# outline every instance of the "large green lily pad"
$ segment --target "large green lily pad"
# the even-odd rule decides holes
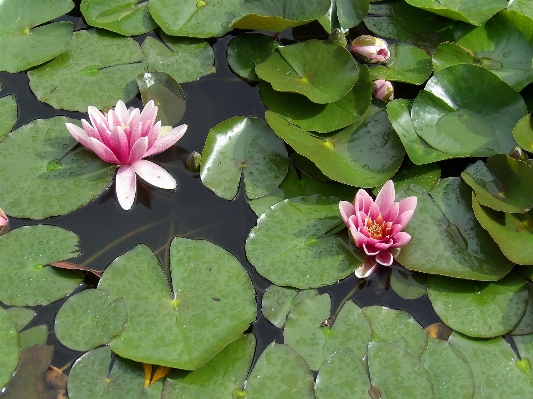
[[[456,42],[446,42],[439,45],[433,54],[432,61],[433,62],[434,74],[445,68],[453,65],[464,64],[480,65],[481,63],[474,55],[473,53],[457,44]],[[494,68],[498,68],[501,66],[487,62],[483,66],[490,70]]]
[[[5,0],[0,3],[0,52],[2,56],[0,60],[0,71],[7,71],[11,73],[15,73],[43,63],[52,59],[64,51],[67,47],[72,37],[73,23],[62,21],[40,26],[44,23],[59,17],[70,11],[75,6],[71,0],[51,0],[44,2],[40,0]]]
[[[15,97],[14,95],[9,95],[4,97],[0,98],[0,142],[4,140],[7,135],[11,130],[16,122],[18,114],[18,109]]]
[[[325,293],[306,300],[294,307],[288,315],[284,330],[284,342],[305,358],[312,370],[318,370],[323,362],[334,353],[346,347],[351,349],[360,360],[364,357],[366,344],[371,341],[372,331],[368,319],[358,306],[351,299],[345,303],[331,326],[325,325],[331,314],[331,303],[329,295]]]
[[[59,270],[46,265],[52,262],[68,259],[77,256],[80,252],[77,246],[78,238],[73,232],[54,226],[38,225],[17,228],[4,235],[0,236],[0,301],[6,304],[16,306],[32,306],[48,304],[62,298],[73,291],[81,282],[83,277],[76,272],[68,270]]]
[[[305,24],[326,14],[332,3],[328,0],[317,0],[313,1],[303,0],[244,0],[234,20],[231,24],[232,28],[259,30],[264,30],[278,32],[301,25]]]
[[[416,186],[412,186],[400,194],[401,198],[413,195],[417,196],[418,201],[417,207],[411,220],[404,230],[411,235],[412,239],[406,246],[402,247],[396,259],[400,264],[409,269],[422,272],[466,279],[489,281],[499,280],[511,270],[514,264],[507,260],[491,238],[478,223],[472,210],[471,191],[469,187],[458,178],[442,179],[437,186],[429,194]]]
[[[521,96],[494,74],[483,67],[472,65],[454,65],[440,71],[431,78],[414,102],[411,115],[416,132],[433,147],[441,151],[458,156],[488,156],[498,153],[507,153],[517,146],[511,134],[515,125],[527,112],[526,106]]]
[[[7,311],[0,307],[0,342],[2,343],[0,346],[0,389],[3,388],[12,377],[12,375],[16,368],[18,363],[20,354],[19,337],[16,326],[14,322]]]
[[[215,126],[210,130],[203,150],[200,174],[203,183],[220,197],[230,200],[234,198],[238,191],[241,173],[244,177],[244,186],[247,197],[253,199],[267,195],[275,189],[284,179],[287,173],[289,162],[286,148],[284,143],[263,120],[252,117],[237,116],[229,119]]]
[[[340,99],[350,91],[358,78],[359,72],[356,64],[352,56],[346,49],[328,41],[311,40],[277,48],[267,59],[257,65],[255,71],[260,78],[269,82],[276,91],[301,93],[312,101],[321,104],[331,103]]]
[[[130,38],[126,38],[101,30],[85,30],[75,32],[69,46],[61,55],[45,65],[35,68],[28,72],[30,87],[39,100],[45,102],[58,109],[86,112],[89,104],[99,109],[114,106],[118,99],[126,102],[132,99],[138,92],[138,88],[135,79],[137,75],[144,71],[144,64],[140,63],[143,58],[143,54],[138,43]]]
[[[149,0],[149,7],[150,13],[156,22],[168,35],[207,38],[215,36],[222,36],[231,29],[229,25],[234,18],[243,0],[205,1],[202,0],[196,1],[177,2],[173,0]]]
[[[318,295],[318,291],[316,289],[304,290],[300,290],[284,287],[280,287],[275,285],[271,285],[264,294],[262,300],[262,309],[261,309],[263,316],[278,328],[282,328],[285,324],[288,315],[293,307],[308,299]]]
[[[46,120],[35,120],[12,132],[0,145],[0,179],[2,187],[0,191],[0,202],[5,212],[11,216],[38,219],[69,213],[92,200],[104,191],[110,184],[115,172],[115,166],[102,161],[93,153],[80,146],[65,127],[65,122],[79,122],[63,117],[56,117]]]
[[[269,124],[277,134],[281,137],[297,152],[314,162],[327,177],[339,182],[358,187],[374,187],[384,183],[396,173],[402,163],[405,152],[385,113],[376,107],[371,106],[362,117],[352,124],[343,129],[329,134],[315,135],[297,127],[271,111],[267,111],[265,116]]]
[[[531,18],[533,18],[533,4],[528,0],[513,0],[508,4],[507,9],[507,10],[511,10],[516,11],[527,16]]]
[[[170,248],[170,267],[172,282],[171,288],[156,257],[148,247],[139,245],[126,254],[119,257],[108,266],[97,289],[110,289],[113,297],[123,296],[129,315],[128,324],[122,333],[113,339],[110,344],[113,351],[124,357],[147,363],[191,370],[202,366],[228,344],[239,337],[254,319],[256,310],[255,293],[247,273],[233,255],[207,241],[196,241],[175,237]],[[174,350],[168,351],[170,345]]]
[[[499,281],[489,282],[470,281],[439,276],[429,276],[427,284],[428,295],[435,311],[445,324],[455,330],[472,337],[487,338],[505,334],[513,329],[521,319],[526,310],[528,302],[528,293],[524,278],[515,273],[510,273]]]
[[[487,159],[486,163],[478,161],[465,169],[461,175],[465,182],[473,188],[476,194],[477,201],[482,205],[487,206],[495,210],[514,213],[519,213],[526,212],[533,207],[533,168],[529,163],[512,158],[504,154],[496,154]]]
[[[259,33],[244,33],[231,39],[228,45],[227,57],[228,63],[233,71],[238,75],[246,79],[258,82],[259,78],[255,72],[255,68],[256,64],[262,61],[274,52],[274,50],[279,47],[279,43],[271,36],[266,35]]]
[[[256,225],[250,232],[245,244],[247,257],[261,275],[277,285],[301,288],[313,288],[331,284],[346,277],[362,264],[362,259],[355,258],[355,249],[340,237],[335,235],[330,236],[326,235],[330,230],[338,228],[342,222],[338,208],[338,199],[334,197],[325,197],[318,195],[304,197],[297,197],[280,202],[265,211],[259,218]]]
[[[150,15],[147,2],[140,3],[140,0],[82,0],[80,10],[88,24],[92,26],[105,29],[127,36],[134,36],[143,34],[153,30],[158,26]]]

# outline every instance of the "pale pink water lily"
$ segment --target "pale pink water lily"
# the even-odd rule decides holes
[[[372,82],[372,90],[374,98],[387,102],[394,100],[394,90],[393,86],[391,82],[386,80],[379,79]]]
[[[161,121],[155,122],[158,108],[153,101],[149,101],[141,112],[138,108],[127,109],[123,101],[118,101],[115,108],[104,115],[96,108],[92,106],[87,107],[91,124],[82,118],[82,128],[70,123],[66,124],[68,130],[77,141],[100,157],[103,161],[119,165],[116,176],[116,193],[118,201],[123,209],[128,210],[132,207],[136,194],[136,174],[151,185],[165,189],[176,189],[176,181],[166,170],[152,162],[142,159],[157,154],[167,149],[177,142],[185,133],[188,125],[180,125],[162,135]]]
[[[390,56],[387,42],[381,39],[368,35],[362,35],[353,40],[350,47],[350,51],[361,61],[367,63],[381,63],[387,61]]]
[[[363,278],[370,276],[374,271],[378,264],[389,266],[393,264],[393,256],[390,250],[401,247],[409,242],[412,237],[407,233],[402,231],[412,217],[417,204],[417,199],[414,195],[395,203],[395,190],[393,182],[389,179],[378,193],[375,202],[365,190],[361,189],[356,194],[354,205],[346,201],[340,201],[339,206],[341,215],[345,224],[349,229],[351,237],[357,247],[363,249],[367,256],[366,261],[355,272],[358,278]]]
[[[8,218],[2,209],[0,207],[0,235],[7,233],[7,232],[9,229],[9,220]]]

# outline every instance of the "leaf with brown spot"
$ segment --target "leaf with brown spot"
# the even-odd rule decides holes
[[[425,328],[424,330],[427,336],[437,339],[447,340],[452,332],[454,331],[451,329],[446,325],[442,322],[438,322],[430,325]]]

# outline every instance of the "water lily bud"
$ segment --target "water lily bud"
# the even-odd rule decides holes
[[[332,42],[342,47],[346,48],[347,44],[347,41],[343,30],[338,28],[335,28],[331,33],[328,38],[328,41]]]
[[[374,98],[387,102],[394,100],[394,89],[392,83],[389,81],[380,79],[372,82],[372,90]]]
[[[386,61],[390,56],[387,43],[383,40],[369,35],[362,35],[353,40],[351,45],[350,50],[361,62],[370,63],[381,63]]]
[[[185,161],[185,168],[191,172],[195,173],[199,173],[200,169],[201,159],[201,154],[195,151],[194,151],[189,154],[189,155]]]
[[[6,215],[0,207],[0,235],[7,233],[9,229],[9,221]]]

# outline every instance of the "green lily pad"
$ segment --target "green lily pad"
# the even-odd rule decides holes
[[[394,175],[393,180],[396,192],[400,192],[408,188],[411,184],[415,184],[427,191],[432,190],[438,183],[440,179],[441,171],[438,163],[430,163],[432,164],[420,165],[420,166],[411,164],[401,167],[399,171]],[[372,190],[372,192],[376,197],[383,186],[383,185],[379,185]]]
[[[121,356],[146,363],[191,370],[199,368],[229,343],[238,338],[254,319],[256,310],[255,293],[248,275],[237,259],[226,251],[207,241],[195,241],[177,237],[172,242],[170,249],[171,288],[153,252],[147,246],[139,245],[126,254],[119,257],[109,265],[100,281],[98,289],[111,289],[112,298],[122,296],[128,309],[129,318],[127,326],[121,334],[111,340],[110,347]],[[170,345],[174,350],[168,351]]]
[[[360,71],[359,76],[351,91],[337,101],[327,104],[318,104],[299,94],[275,91],[268,82],[261,81],[260,85],[261,97],[268,108],[290,122],[308,131],[324,133],[343,128],[353,123],[362,116],[369,107],[372,97],[372,88],[369,70],[365,65],[359,67]]]
[[[148,103],[151,99],[158,106],[157,119],[160,120],[163,126],[174,126],[181,120],[185,113],[186,109],[186,103],[185,94],[182,88],[172,77],[165,73],[161,72],[146,72],[141,74],[137,78],[137,83],[141,93],[143,104]]]
[[[514,336],[513,339],[514,343],[515,343],[521,358],[521,365],[518,359],[515,363],[521,371],[527,375],[531,378],[532,373],[531,360],[533,357],[533,335],[525,335],[523,336]]]
[[[370,320],[372,331],[372,341],[381,342],[383,341],[393,343],[403,348],[418,358],[427,346],[427,337],[423,329],[417,321],[409,314],[400,310],[396,310],[381,306],[370,306],[362,309],[364,313]]]
[[[447,0],[436,2],[432,0],[406,0],[407,3],[414,6],[454,20],[462,21],[474,25],[479,26],[483,24],[499,11],[507,6],[507,0],[475,0],[463,1]]]
[[[441,151],[458,156],[488,156],[498,153],[508,153],[517,146],[511,133],[515,125],[527,112],[526,106],[521,96],[493,73],[482,67],[471,65],[454,65],[442,70],[429,79],[424,90],[420,92],[413,105],[411,118],[417,133],[432,146]]]
[[[178,82],[182,83],[194,81],[207,74],[215,72],[214,61],[214,53],[212,48],[206,40],[194,38],[180,37],[171,37],[162,32],[161,35],[162,42],[148,35],[141,46],[145,58],[144,62],[148,65],[148,72],[165,72]]]
[[[306,290],[297,290],[292,288],[280,287],[275,285],[271,285],[264,294],[262,300],[262,313],[266,319],[278,328],[282,328],[287,320],[287,316],[293,307],[308,299],[318,295],[318,291],[314,289]]]
[[[390,283],[393,290],[401,297],[405,299],[415,299],[421,297],[427,293],[426,286],[426,281],[427,275],[423,273],[414,272],[407,270],[402,270],[396,267],[393,267],[390,278]]]
[[[153,30],[158,26],[150,15],[147,2],[140,3],[140,0],[82,0],[80,10],[88,25],[101,28],[127,36],[134,36],[143,34]]]
[[[20,346],[21,350],[33,346],[38,345],[42,345],[46,344],[48,337],[49,332],[47,325],[39,325],[25,330],[20,333]]]
[[[384,183],[396,173],[402,163],[405,152],[385,113],[372,105],[362,117],[353,124],[333,133],[316,136],[297,127],[271,111],[267,111],[265,116],[267,121],[274,131],[299,153],[314,162],[327,177],[339,182],[358,187],[373,187]]]
[[[305,24],[322,16],[327,13],[331,5],[330,0],[317,0],[313,1],[301,0],[244,0],[235,18],[231,24],[231,28],[259,30],[264,30],[278,32],[301,25]]]
[[[417,196],[418,200],[417,207],[410,222],[404,229],[413,238],[406,246],[402,247],[400,252],[395,258],[402,265],[408,269],[431,274],[436,274],[465,279],[489,281],[499,280],[511,270],[514,264],[507,260],[491,238],[478,223],[472,210],[471,189],[459,178],[442,179],[437,186],[429,194],[416,186],[412,186],[400,194],[401,198],[413,195]]]
[[[491,282],[478,282],[439,276],[429,276],[427,285],[428,295],[435,311],[446,325],[455,330],[472,337],[487,338],[505,334],[515,327],[526,311],[528,300],[528,293],[525,283],[525,279],[516,273],[510,273],[499,281]]]
[[[533,56],[533,22],[531,18],[514,11],[501,11],[493,17],[482,26],[471,31],[458,40],[459,45],[471,51],[480,65],[485,66],[516,90],[519,91],[533,81],[533,71],[531,67],[531,60]]]
[[[274,52],[280,45],[273,37],[258,33],[244,33],[231,39],[228,45],[227,55],[228,63],[232,70],[238,75],[248,80],[257,81],[260,79],[255,72],[255,68],[256,64],[262,61]]]
[[[517,123],[513,130],[513,136],[519,145],[524,149],[529,152],[533,152],[533,120],[531,114],[527,114]]]
[[[61,343],[71,349],[79,351],[87,351],[110,342],[112,338],[120,333],[124,328],[128,319],[128,314],[123,298],[117,298],[111,301],[109,291],[101,289],[97,290],[92,289],[83,291],[67,299],[56,315],[54,332]]]
[[[11,307],[6,310],[12,319],[15,324],[17,331],[19,332],[35,317],[36,313],[33,309],[22,307]]]
[[[368,392],[371,386],[366,370],[360,358],[349,348],[345,348],[340,350],[328,358],[320,367],[316,380],[315,391],[317,399],[368,399]]]
[[[372,333],[369,321],[361,310],[353,301],[349,300],[342,307],[332,326],[325,325],[331,314],[331,302],[328,294],[322,294],[309,299],[295,306],[288,315],[284,330],[284,342],[304,357],[312,370],[318,370],[323,362],[334,353],[346,347],[351,348],[360,360],[366,355],[364,348],[371,339]]]
[[[515,213],[519,213],[526,212],[533,207],[533,167],[527,163],[510,157],[504,154],[497,154],[490,157],[486,162],[478,161],[465,169],[461,175],[464,181],[472,187],[476,194],[476,199],[480,204],[499,211]]]
[[[18,115],[18,109],[15,97],[14,95],[10,95],[0,98],[0,143],[4,140],[13,127],[16,122]]]
[[[10,380],[18,364],[20,353],[19,340],[19,336],[16,325],[7,311],[0,307],[0,342],[2,343],[0,346],[0,387],[4,387]]]
[[[93,153],[80,146],[76,147],[78,143],[70,134],[65,126],[65,122],[79,122],[63,117],[55,117],[47,120],[35,120],[12,132],[0,145],[0,179],[2,186],[0,193],[0,202],[5,212],[11,216],[38,219],[69,213],[92,200],[104,191],[110,184],[115,172],[115,166],[102,161]]]
[[[329,10],[325,15],[321,16],[318,20],[327,32],[331,33],[334,29],[339,28],[344,32],[362,22],[369,10],[369,0],[332,0],[332,4]]]
[[[173,0],[149,0],[149,7],[150,13],[155,21],[163,30],[166,34],[174,36],[182,36],[204,38],[223,36],[231,29],[229,25],[234,18],[243,0],[205,1],[201,0],[197,1],[177,2]]]
[[[508,4],[507,9],[507,10],[511,10],[516,11],[531,18],[533,18],[533,4],[528,0],[513,0]]]
[[[304,289],[328,285],[346,277],[362,264],[362,260],[357,259],[354,247],[336,235],[328,236],[328,232],[339,227],[342,222],[338,208],[338,199],[334,197],[325,197],[318,195],[304,197],[297,197],[278,203],[267,210],[259,217],[257,224],[250,232],[245,245],[247,258],[256,268],[259,274],[279,286],[289,286]]]
[[[186,399],[211,398],[233,398],[232,394],[236,391],[240,391],[244,385],[254,354],[256,340],[254,334],[246,334],[229,344],[207,363],[200,368],[191,372],[184,372],[180,370],[173,371],[168,377],[163,389],[163,397],[166,399]]]
[[[523,335],[533,334],[533,285],[531,282],[527,282],[526,285],[529,295],[528,302],[526,310],[524,314],[517,325],[511,330],[510,334],[514,336]]]
[[[481,65],[480,60],[477,60],[473,53],[454,42],[446,42],[439,45],[433,54],[432,63],[433,61],[434,74],[445,68],[453,65],[466,64]],[[492,70],[495,65],[487,63],[481,66],[490,67],[486,69]]]
[[[83,278],[79,273],[68,270],[60,270],[46,265],[51,262],[68,259],[77,256],[80,252],[77,246],[78,238],[73,232],[54,226],[38,225],[18,228],[0,236],[0,301],[6,304],[16,306],[32,306],[48,304],[62,298],[73,291],[81,282]]]
[[[462,354],[451,346],[447,341],[428,338],[428,345],[420,359],[434,381],[435,397],[442,399],[472,399],[475,392],[475,384],[472,370],[468,362]]]
[[[143,368],[141,364],[117,357],[110,371],[111,351],[108,346],[104,346],[85,353],[75,362],[69,374],[68,385],[69,399],[105,398],[114,399],[139,399],[143,398],[144,374]]]
[[[432,163],[453,157],[453,155],[445,153],[436,149],[431,146],[421,137],[420,137],[415,129],[411,116],[412,101],[404,99],[398,99],[387,103],[387,110],[388,118],[399,137],[409,157],[414,164],[421,165]]]
[[[305,360],[287,345],[272,342],[263,352],[260,356],[247,381],[245,395],[241,395],[236,398],[245,397],[249,399],[314,399],[313,377],[309,368]]]
[[[472,203],[475,216],[480,224],[490,235],[497,244],[505,256],[514,263],[522,265],[533,265],[533,236],[531,233],[533,230],[533,211],[521,214],[514,214],[496,211],[487,207],[480,205],[478,201],[473,196]]]
[[[236,196],[242,173],[244,177],[244,186],[247,197],[253,199],[261,197],[270,193],[283,181],[286,176],[289,162],[287,152],[283,141],[276,136],[272,130],[263,120],[252,117],[237,116],[220,123],[211,129],[206,140],[203,152],[200,174],[203,183],[220,197],[230,200]]]
[[[334,102],[342,98],[351,90],[359,76],[358,67],[348,50],[328,41],[309,40],[304,42],[278,48],[266,59],[255,67],[255,71],[260,78],[269,82],[276,91],[300,93],[316,103],[323,104]]]
[[[434,398],[433,380],[421,362],[407,350],[399,346],[386,342],[371,342],[368,346],[368,367],[372,385],[378,389],[381,394],[380,398],[394,398],[427,399]]]
[[[35,68],[28,72],[30,87],[39,100],[48,104],[55,108],[75,111],[86,112],[89,104],[99,109],[114,106],[118,99],[126,102],[132,99],[138,92],[138,88],[134,78],[144,70],[144,64],[140,63],[143,57],[139,44],[131,38],[125,38],[102,30],[84,30],[75,32],[68,48],[59,56],[45,65]]]
[[[530,377],[519,370],[515,363],[518,359],[513,350],[503,338],[499,337],[493,339],[483,340],[470,338],[455,332],[450,336],[448,342],[462,353],[471,366],[474,375],[475,383],[475,392],[474,399],[498,399],[503,397],[514,398],[526,398],[533,396],[533,388]]]
[[[44,2],[40,0],[4,0],[0,6],[0,52],[2,56],[0,60],[0,71],[15,73],[43,63],[56,57],[66,49],[72,37],[73,26],[71,22],[57,22],[41,26],[37,26],[64,15],[74,7],[74,3],[70,0],[51,0]]]
[[[390,58],[382,65],[375,65],[370,71],[372,80],[382,79],[392,81],[399,81],[419,85],[425,82],[432,73],[433,69],[431,58],[426,52],[414,46],[403,43],[398,43],[390,48]]]

